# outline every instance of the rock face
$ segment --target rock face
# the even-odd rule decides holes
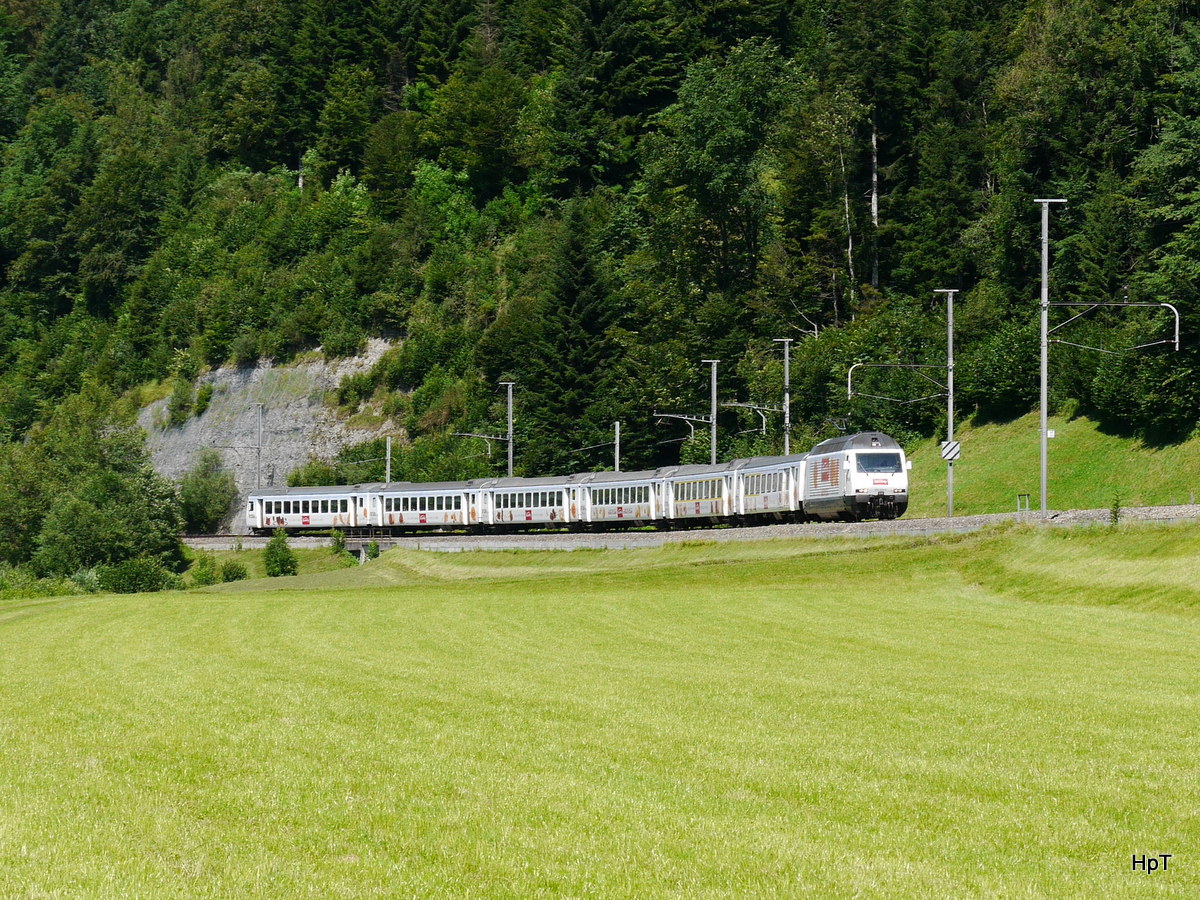
[[[326,404],[325,397],[348,375],[369,370],[389,345],[383,340],[372,340],[363,356],[333,362],[323,360],[276,366],[267,361],[254,368],[222,368],[200,376],[196,385],[213,384],[214,391],[208,409],[179,426],[163,427],[168,420],[167,399],[156,401],[142,410],[138,422],[148,435],[146,444],[156,471],[175,482],[195,464],[199,451],[206,447],[218,450],[227,468],[234,473],[239,491],[239,503],[230,526],[232,533],[246,533],[244,498],[261,477],[261,486],[284,486],[288,473],[312,457],[332,458],[341,447],[378,436],[384,430],[347,427]],[[260,403],[262,410],[261,462],[258,438]]]

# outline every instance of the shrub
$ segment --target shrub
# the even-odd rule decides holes
[[[211,554],[201,553],[198,557],[192,576],[193,586],[208,586],[218,583],[218,576],[215,558]]]
[[[361,330],[354,326],[341,325],[325,332],[322,336],[322,349],[326,358],[349,357],[357,355],[362,349],[365,342],[365,335]]]
[[[346,538],[345,533],[339,530],[333,530],[331,533],[331,551],[335,556],[346,551]]]
[[[115,593],[133,593],[177,589],[182,588],[182,580],[163,566],[159,560],[147,557],[136,557],[111,565],[97,567],[97,573],[100,589]]]
[[[178,426],[184,424],[191,416],[194,405],[194,394],[191,382],[179,376],[175,381],[174,387],[168,402],[168,422],[170,426]]]
[[[221,580],[226,583],[236,581],[244,580],[248,578],[248,572],[246,566],[241,562],[234,560],[228,560],[221,566]]]
[[[366,547],[366,554],[369,559],[375,559],[379,557],[380,553],[380,547],[376,541],[372,540]]]
[[[101,590],[100,582],[98,573],[95,568],[79,570],[70,577],[70,581],[80,590],[87,593],[95,593]]]
[[[212,533],[217,529],[229,513],[237,497],[237,490],[233,474],[224,468],[220,455],[214,449],[206,448],[201,451],[196,465],[181,478],[179,494],[181,509],[187,531],[194,533]]]
[[[288,545],[286,532],[282,529],[276,529],[272,538],[264,549],[264,561],[266,573],[269,577],[292,576],[298,574],[298,564],[294,553]]]
[[[254,366],[258,362],[260,349],[258,338],[252,334],[239,335],[232,343],[231,350],[234,362],[237,367],[242,368]]]
[[[212,383],[205,383],[198,388],[195,399],[193,414],[195,417],[199,417],[206,411],[210,404],[214,393],[214,387]]]
[[[371,396],[375,389],[375,384],[371,374],[367,372],[360,372],[343,378],[337,390],[337,403],[342,406],[359,406]]]

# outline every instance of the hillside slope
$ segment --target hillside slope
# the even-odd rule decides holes
[[[1051,418],[1048,426],[1056,432],[1048,447],[1048,506],[1053,509],[1106,508],[1117,498],[1122,506],[1167,505],[1193,502],[1200,479],[1200,437],[1158,449],[1137,440],[1105,433],[1090,419],[1082,417],[1073,419]],[[955,465],[955,512],[959,515],[1015,511],[1018,494],[1028,494],[1031,508],[1039,507],[1040,463],[1037,413],[1032,413],[1009,423],[961,426],[954,436],[962,443],[962,457]],[[912,448],[912,500],[908,515],[927,516],[946,514],[946,464],[940,459],[938,439],[930,439]]]

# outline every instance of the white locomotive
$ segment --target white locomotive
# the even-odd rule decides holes
[[[908,463],[898,442],[883,433],[867,432],[823,441],[806,454],[742,459],[719,465],[681,465],[640,472],[592,472],[566,476],[531,478],[485,478],[462,482],[369,484],[271,489],[250,493],[246,509],[247,525],[257,534],[280,528],[290,532],[361,529],[386,534],[441,530],[498,531],[556,528],[686,527],[691,525],[774,521],[892,519],[904,514],[908,504]]]

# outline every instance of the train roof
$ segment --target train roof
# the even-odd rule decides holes
[[[311,496],[316,495],[340,495],[374,491],[381,486],[374,484],[357,484],[353,485],[296,486],[270,487],[255,489],[249,493],[249,497]]]
[[[367,486],[371,492],[384,493],[418,493],[429,492],[462,491],[468,487],[468,482],[392,482],[388,483],[378,483]]]
[[[799,464],[806,458],[807,454],[793,454],[785,456],[759,457],[737,459],[727,464],[730,470],[766,468]]]
[[[899,444],[889,435],[879,432],[864,432],[830,439],[818,444],[810,451],[810,455],[840,452],[846,450],[901,449]]]
[[[568,484],[571,476],[544,476],[540,477],[507,477],[476,479],[466,483],[469,487],[477,489],[482,488],[517,488],[551,486],[562,486]]]
[[[659,477],[677,478],[677,477],[721,475],[731,470],[732,463],[719,463],[715,465],[707,464],[696,464],[669,466],[658,470]]]
[[[625,484],[636,482],[650,482],[659,477],[658,471],[652,470],[626,472],[600,471],[576,474],[568,477],[569,484],[584,484],[593,485],[618,483]]]

